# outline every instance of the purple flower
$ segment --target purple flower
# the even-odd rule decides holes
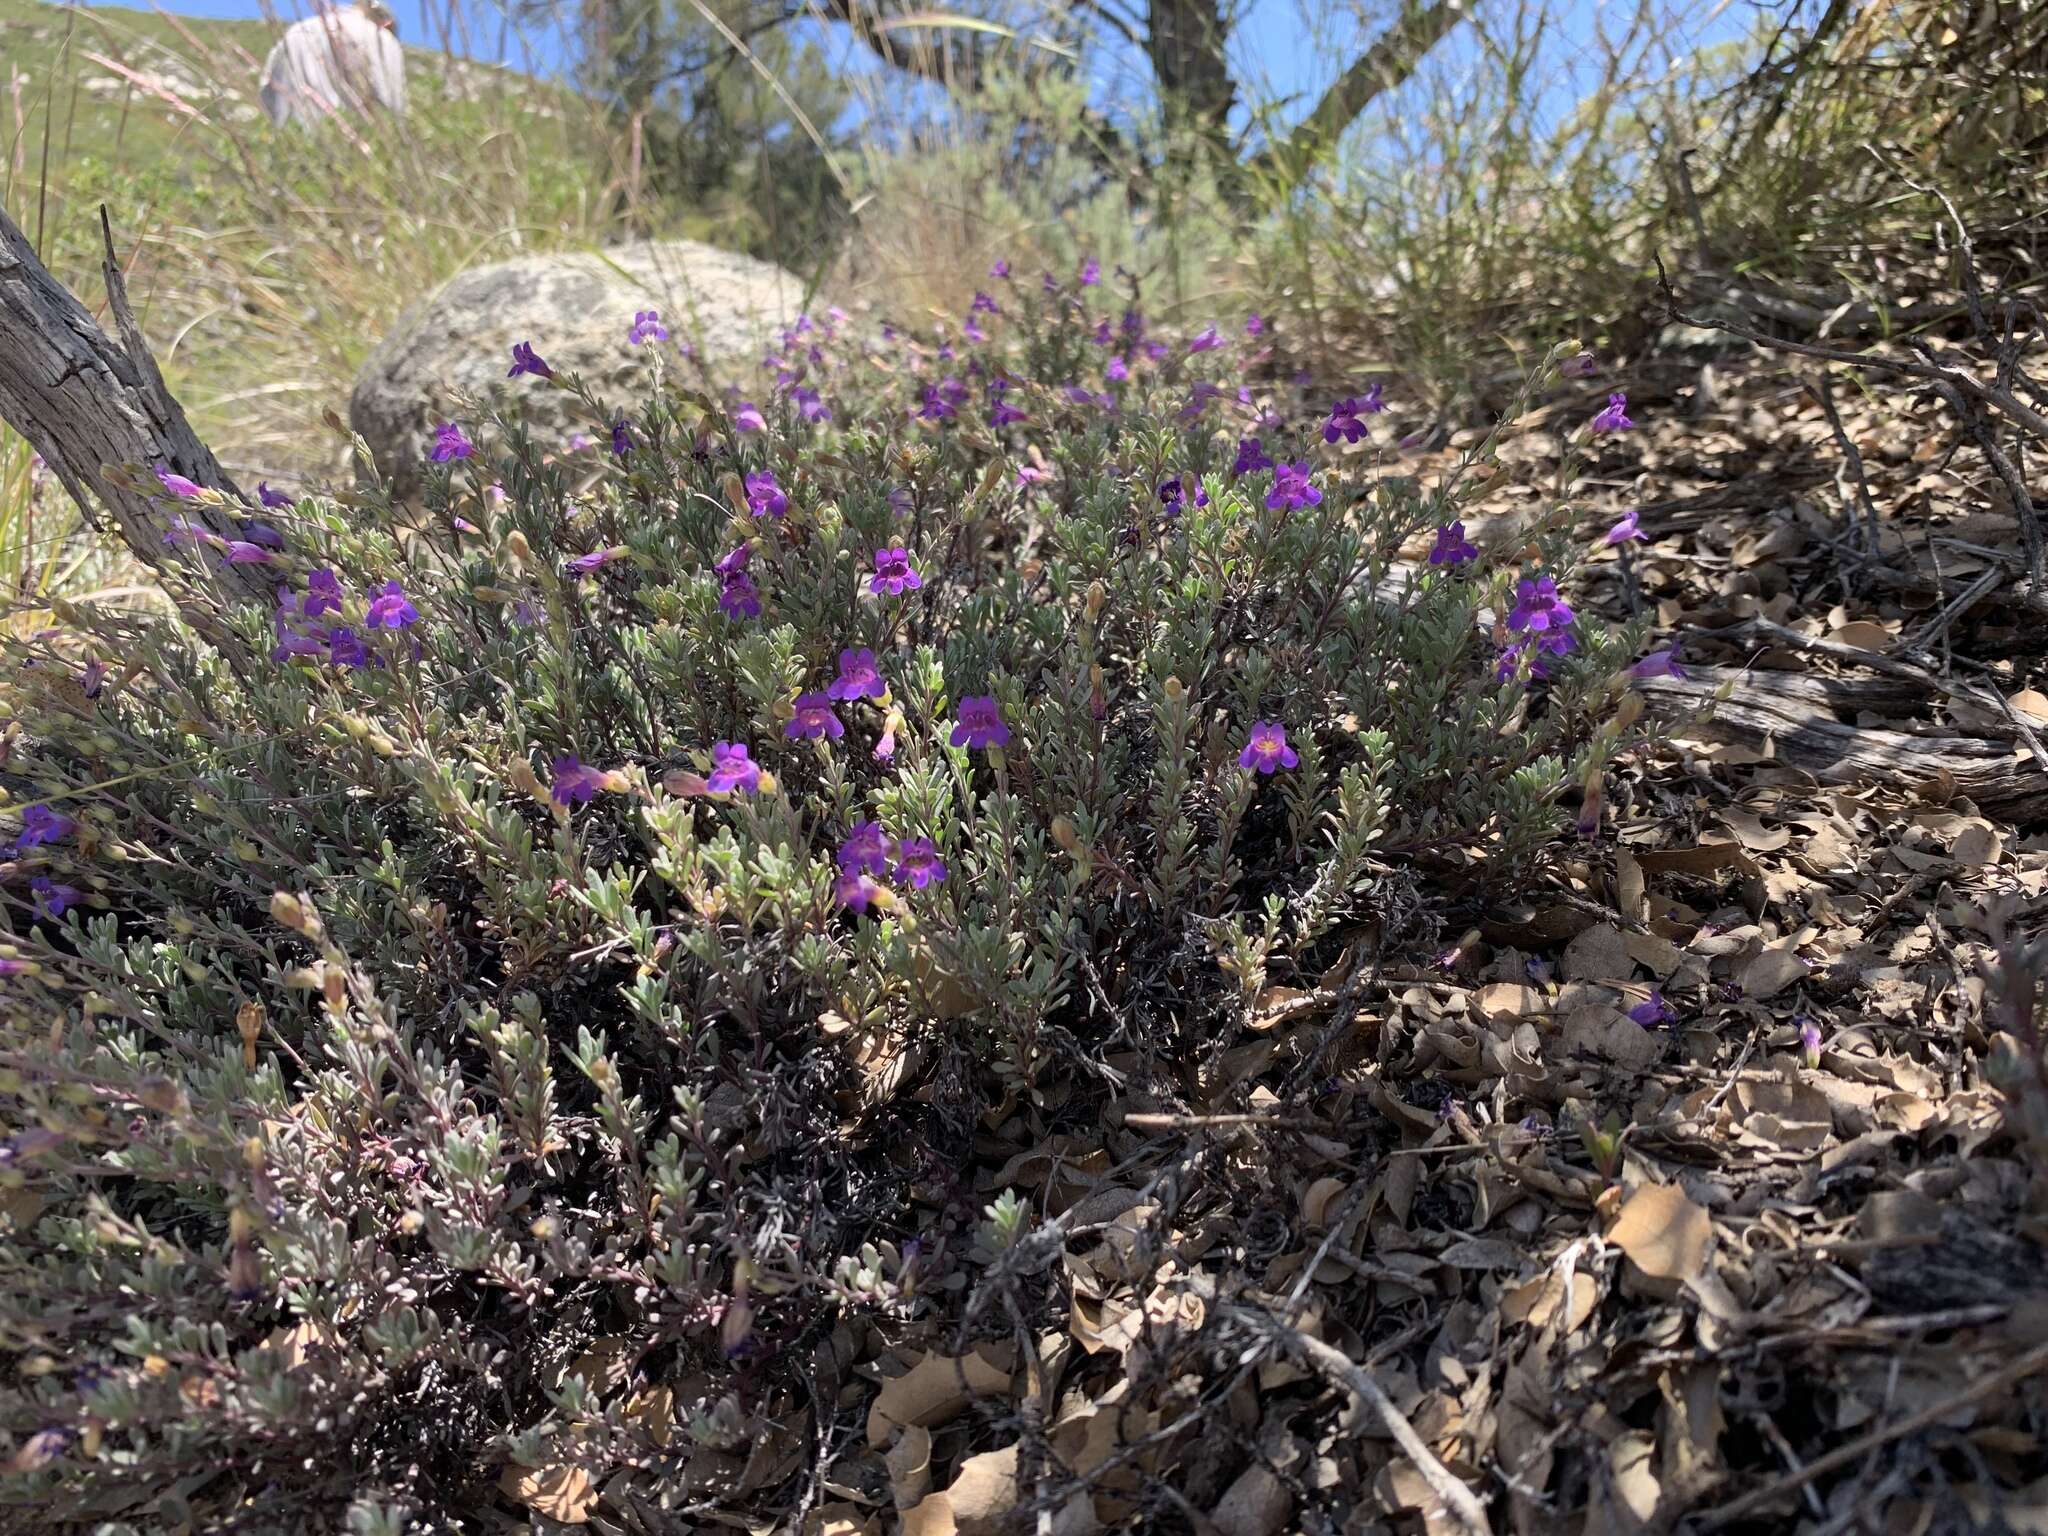
[[[898,848],[895,877],[920,890],[946,879],[947,868],[939,857],[933,841],[922,837],[902,840]]]
[[[1178,413],[1179,420],[1190,421],[1203,415],[1211,403],[1224,397],[1224,391],[1217,385],[1208,381],[1199,381],[1194,384],[1188,400],[1183,404]]]
[[[872,593],[898,595],[907,590],[916,590],[922,587],[922,578],[911,565],[909,552],[906,547],[890,547],[874,551],[873,560],[875,573],[869,581]]]
[[[1596,370],[1596,357],[1591,351],[1583,350],[1564,361],[1560,368],[1561,376],[1568,378],[1590,378]]]
[[[573,755],[557,755],[551,762],[552,783],[549,795],[556,804],[565,808],[591,800],[597,793],[612,788],[611,774],[583,764]]]
[[[259,504],[264,508],[275,510],[288,508],[294,505],[292,498],[284,493],[271,488],[267,482],[259,482],[258,489]]]
[[[1613,546],[1632,541],[1643,541],[1646,537],[1640,530],[1638,525],[1639,511],[1632,508],[1610,528],[1603,537],[1603,544]]]
[[[359,637],[349,627],[338,627],[327,634],[328,657],[331,664],[343,668],[354,669],[383,665],[382,660],[370,654]]]
[[[766,516],[782,519],[788,508],[788,497],[779,486],[771,469],[749,474],[745,477],[745,492],[750,513],[757,519]]]
[[[1630,428],[1635,424],[1626,414],[1627,397],[1625,392],[1615,392],[1610,394],[1607,405],[1591,420],[1590,427],[1594,433],[1614,432]]]
[[[714,565],[714,571],[724,580],[730,580],[734,575],[745,572],[748,568],[751,556],[751,543],[743,541],[724,556]]]
[[[243,536],[249,542],[271,550],[282,551],[285,547],[284,537],[275,527],[259,521],[249,520],[242,525]]]
[[[732,416],[733,425],[737,431],[744,432],[764,431],[766,427],[765,417],[752,401],[742,401],[737,404]]]
[[[1688,675],[1675,660],[1675,647],[1667,646],[1647,654],[1626,669],[1627,675],[1638,680],[1666,677],[1684,680]]]
[[[1337,402],[1323,428],[1323,436],[1326,443],[1356,443],[1367,435],[1369,429],[1363,417],[1384,411],[1385,407],[1382,397],[1383,386],[1376,382],[1364,396],[1345,399]]]
[[[1185,512],[1190,484],[1193,489],[1193,503],[1197,508],[1206,507],[1209,503],[1205,488],[1191,475],[1173,477],[1161,483],[1158,489],[1158,496],[1167,515],[1176,517]]]
[[[1104,377],[1106,382],[1119,383],[1128,381],[1131,375],[1128,364],[1122,355],[1114,355],[1105,366]]]
[[[666,341],[669,337],[669,332],[661,323],[658,309],[636,311],[633,323],[629,329],[628,340],[630,345],[640,345],[650,341]]]
[[[22,811],[22,829],[14,843],[15,852],[19,854],[38,846],[51,845],[69,836],[76,831],[78,824],[75,819],[55,813],[42,804],[31,804]]]
[[[552,368],[538,354],[529,340],[512,345],[512,365],[507,374],[508,378],[530,375],[547,379],[554,377]]]
[[[1558,595],[1554,579],[1546,575],[1533,578],[1525,578],[1518,582],[1516,602],[1509,615],[1508,625],[1511,630],[1539,634],[1566,628],[1574,622],[1574,612]]]
[[[1803,1064],[1809,1069],[1817,1069],[1821,1062],[1823,1042],[1820,1030],[1816,1023],[1809,1018],[1801,1018],[1799,1034]]]
[[[1660,989],[1653,988],[1645,1000],[1630,1007],[1627,1011],[1629,1018],[1644,1028],[1651,1028],[1670,1024],[1676,1021],[1678,1015],[1665,998]]]
[[[1438,528],[1435,543],[1428,557],[1428,563],[1433,566],[1454,566],[1477,559],[1480,553],[1477,547],[1466,539],[1464,524],[1459,520]]]
[[[469,458],[475,453],[475,445],[466,436],[460,426],[452,422],[441,422],[436,429],[435,444],[429,455],[432,462],[441,463]]]
[[[1566,656],[1576,650],[1576,641],[1569,629],[1559,628],[1540,633],[1533,633],[1504,647],[1496,662],[1495,677],[1504,683],[1512,678],[1524,655],[1528,656],[1531,677],[1548,680],[1550,673],[1547,660],[1548,655]]]
[[[844,726],[835,713],[831,696],[824,692],[813,691],[800,694],[795,701],[795,714],[785,727],[785,735],[792,739],[816,739],[822,737],[836,740],[844,736]]]
[[[757,591],[749,575],[744,571],[735,571],[724,579],[719,604],[721,610],[735,620],[756,617],[760,614],[762,605]]]
[[[1306,463],[1293,465],[1282,463],[1275,468],[1273,485],[1264,504],[1270,510],[1292,510],[1321,503],[1322,494],[1309,480],[1310,468]]]
[[[34,974],[39,968],[35,962],[6,956],[0,956],[0,976],[27,974]],[[0,1155],[0,1166],[10,1159]],[[4,1154],[6,1147],[0,1147],[0,1154]]]
[[[958,705],[958,719],[949,737],[951,746],[972,748],[1004,747],[1010,739],[1010,730],[1002,720],[997,700],[991,695],[962,697]]]
[[[1213,323],[1190,341],[1188,347],[1190,354],[1196,354],[1221,347],[1224,343]]]
[[[272,654],[273,661],[283,661],[294,656],[319,656],[328,649],[328,631],[310,623],[310,618],[317,616],[314,597],[297,597],[281,586],[278,593],[279,608],[273,619],[277,643]]]
[[[1246,335],[1254,337],[1262,335],[1266,328],[1266,322],[1258,312],[1254,311],[1249,314],[1245,322],[1244,329]]]
[[[834,881],[834,896],[843,906],[856,913],[865,914],[869,908],[886,890],[864,873],[848,870]]]
[[[836,856],[838,867],[844,871],[880,876],[886,872],[889,855],[889,841],[878,821],[869,820],[855,823]]]
[[[191,479],[173,472],[166,465],[157,465],[154,472],[164,489],[172,495],[186,499],[203,495],[203,488]]]
[[[96,658],[92,658],[82,667],[79,678],[82,694],[89,699],[97,698],[101,693],[105,679],[113,670],[110,665]]]
[[[1025,465],[1018,468],[1017,477],[1019,485],[1025,487],[1050,480],[1052,476],[1050,471],[1035,465]]]
[[[993,400],[990,416],[990,426],[997,428],[1013,423],[1028,420],[1027,413],[1010,403],[1006,397],[999,395]]]
[[[827,693],[833,700],[852,701],[865,697],[879,699],[886,697],[889,688],[880,673],[873,650],[864,647],[856,649],[843,649],[838,657],[839,675],[828,687]]]
[[[365,622],[368,627],[395,630],[404,629],[417,622],[420,616],[418,610],[406,597],[398,580],[390,580],[372,597],[365,614]]]
[[[270,551],[255,543],[244,540],[229,540],[222,547],[222,563],[226,565],[265,564],[273,562],[275,557]]]
[[[577,575],[587,575],[614,561],[626,558],[629,552],[625,545],[606,547],[577,556],[566,562],[566,569]]]
[[[989,270],[989,276],[993,279],[1008,279],[1011,275],[1011,269],[1007,259],[999,258],[992,265]]]
[[[173,515],[169,520],[164,542],[174,546],[198,547],[218,542],[218,537],[208,528],[181,515]]]
[[[1260,437],[1240,438],[1232,468],[1232,475],[1238,477],[1272,467],[1274,461],[1265,453]]]
[[[1283,767],[1292,769],[1298,765],[1298,755],[1289,745],[1284,724],[1278,722],[1260,721],[1252,725],[1247,742],[1239,757],[1240,766],[1268,776]]]
[[[611,428],[611,443],[615,456],[622,458],[628,455],[635,445],[631,429],[631,422],[629,418],[622,416],[614,421]]]
[[[1101,270],[1099,261],[1092,256],[1084,262],[1079,275],[1079,283],[1081,287],[1094,286],[1099,283]]]
[[[29,889],[37,911],[45,920],[54,922],[81,899],[79,888],[53,881],[44,876],[36,876],[30,880]]]
[[[895,515],[900,516],[909,515],[913,509],[913,499],[908,487],[894,486],[888,492],[885,499],[887,504]]]
[[[319,568],[311,572],[308,578],[308,591],[303,607],[303,616],[316,619],[325,613],[341,613],[343,604],[342,589],[333,571],[328,568]]]
[[[999,315],[1000,311],[994,300],[986,292],[976,291],[970,307],[970,314],[985,313],[991,316]]]
[[[800,417],[807,421],[824,423],[832,420],[831,410],[824,404],[818,391],[805,386],[795,386],[790,392],[790,399],[797,405]]]
[[[915,414],[919,420],[943,420],[956,416],[960,405],[965,401],[968,392],[965,384],[955,376],[947,375],[935,383],[926,385],[923,390],[922,402]]]
[[[759,789],[761,773],[759,766],[751,761],[747,747],[743,744],[721,741],[713,745],[713,769],[706,782],[707,788],[714,793],[738,792],[753,793]]]

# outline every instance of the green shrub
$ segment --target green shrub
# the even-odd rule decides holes
[[[362,493],[261,511],[169,481],[178,601],[222,638],[114,608],[60,609],[64,628],[15,645],[6,773],[17,846],[4,874],[0,1310],[7,1505],[102,1529],[403,1529],[409,1519],[478,1508],[508,1464],[660,1462],[733,1443],[754,1415],[801,1417],[815,1343],[842,1314],[960,1316],[975,1270],[1018,1241],[1028,1219],[1014,1203],[913,1224],[912,1183],[958,1177],[984,1111],[1072,1090],[1066,1113],[1097,1097],[1102,1052],[1134,1052],[1140,1081],[1164,1095],[1270,982],[1316,976],[1372,921],[1386,949],[1433,954],[1443,922],[1514,890],[1579,813],[1596,822],[1602,765],[1631,744],[1630,637],[1573,617],[1544,587],[1602,540],[1562,500],[1468,559],[1460,517],[1483,493],[1498,433],[1431,484],[1409,474],[1370,393],[1333,410],[1258,394],[1256,337],[1155,341],[1107,290],[1032,276],[937,342],[800,324],[761,407],[697,389],[672,351],[644,400],[588,402],[594,447],[537,444],[516,420],[449,426],[423,510]],[[682,1382],[676,1445],[653,1444],[627,1395]],[[596,1337],[621,1342],[628,1381],[567,1371]]]

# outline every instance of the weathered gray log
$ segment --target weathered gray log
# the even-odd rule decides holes
[[[1851,679],[1810,674],[1689,666],[1687,679],[1652,678],[1634,684],[1657,705],[1713,709],[1701,734],[1770,750],[1778,761],[1811,773],[1824,783],[1875,782],[1967,797],[1983,809],[2021,824],[2048,817],[2048,777],[2005,731],[1979,736],[1924,734],[1851,723],[1858,712],[1895,713],[1926,700],[1927,688],[1899,678]],[[1731,689],[1728,698],[1714,702],[1724,684]]]
[[[104,208],[101,213],[109,307],[122,337],[119,345],[102,330],[79,300],[46,270],[18,225],[0,208],[0,417],[21,434],[55,474],[93,527],[114,533],[142,561],[163,573],[175,565],[189,572],[208,563],[204,550],[175,551],[164,539],[173,513],[204,524],[226,537],[238,537],[220,510],[135,488],[106,477],[112,465],[161,466],[200,485],[239,499],[240,494],[209,448],[200,440],[165,384],[129,305]],[[261,566],[224,566],[210,577],[225,593],[267,597],[271,582]]]

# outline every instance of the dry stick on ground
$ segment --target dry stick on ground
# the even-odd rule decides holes
[[[1704,1514],[1695,1529],[1706,1532],[1723,1527],[1837,1469],[1855,1461],[1871,1451],[1942,1421],[1954,1412],[2013,1388],[2030,1376],[2048,1368],[2048,1345],[2041,1345],[1957,1393],[1890,1424],[1883,1425],[1805,1464],[1800,1469]]]
[[[1351,1393],[1372,1412],[1442,1502],[1453,1523],[1468,1536],[1492,1536],[1483,1506],[1468,1486],[1448,1470],[1428,1448],[1385,1391],[1361,1365],[1336,1348],[1301,1332],[1262,1308],[1236,1304],[1229,1308],[1231,1315],[1315,1369],[1325,1379]]]

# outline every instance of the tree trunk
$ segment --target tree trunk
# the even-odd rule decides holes
[[[22,435],[60,480],[92,527],[107,531],[103,508],[121,540],[142,561],[167,576],[173,566],[190,571],[194,562],[215,563],[207,549],[172,549],[165,537],[172,513],[209,526],[226,538],[239,536],[220,509],[131,486],[103,473],[113,466],[162,467],[235,499],[240,494],[168,391],[129,306],[105,211],[101,211],[109,305],[121,335],[120,345],[106,335],[76,297],[48,273],[16,223],[0,208],[0,417]],[[224,565],[212,576],[227,593],[267,600],[273,580],[261,566]]]

